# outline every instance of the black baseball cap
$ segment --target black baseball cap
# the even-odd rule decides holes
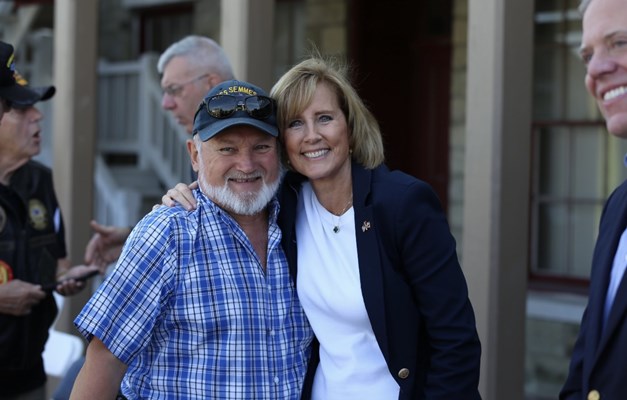
[[[199,106],[194,118],[193,134],[198,134],[203,141],[207,141],[229,127],[237,125],[246,125],[254,127],[274,137],[278,137],[278,130],[276,116],[276,108],[273,100],[269,98],[264,90],[259,87],[247,82],[234,80],[229,80],[219,84],[209,91]],[[234,108],[221,110],[219,104],[215,112],[224,116],[216,117],[209,113],[207,107],[211,108],[214,101],[221,97],[230,98],[228,102],[218,100],[217,102],[226,106],[226,103]]]
[[[21,108],[26,108],[31,106],[40,101],[44,101],[49,99],[55,94],[56,90],[54,86],[34,87],[28,86],[28,82],[16,71],[14,64],[14,50],[13,46],[7,43],[0,41],[0,98],[5,99],[12,107]]]

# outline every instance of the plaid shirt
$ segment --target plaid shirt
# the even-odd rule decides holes
[[[75,325],[89,341],[93,335],[98,337],[116,357],[129,366],[122,383],[122,393],[129,399],[299,399],[309,355],[313,334],[298,300],[283,251],[280,245],[281,233],[276,223],[278,204],[275,199],[271,204],[267,266],[265,274],[249,240],[235,220],[196,189],[197,209],[191,213],[179,208],[161,207],[147,215],[135,228],[126,243],[118,264],[75,320]]]

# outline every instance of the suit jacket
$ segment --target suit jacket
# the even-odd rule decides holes
[[[592,394],[592,399],[599,393],[601,399],[618,399],[625,398],[627,390],[627,283],[624,275],[620,284],[604,329],[602,323],[606,294],[610,279],[610,273],[620,238],[627,226],[627,181],[621,184],[607,200],[602,214],[597,241],[594,249],[591,272],[588,304],[582,319],[579,335],[574,347],[568,377],[560,394],[560,399],[587,399],[591,391],[598,392]]]
[[[476,329],[474,315],[468,296],[466,282],[457,259],[455,243],[438,199],[432,189],[425,183],[401,172],[391,172],[384,166],[369,171],[354,162],[352,166],[353,196],[361,286],[366,309],[374,332],[391,374],[400,386],[399,399],[480,399],[478,388],[480,357],[480,345]],[[294,277],[296,273],[296,258],[295,217],[297,200],[304,177],[288,172],[281,193],[281,209],[279,220],[283,234],[283,243]],[[318,360],[318,352],[314,350],[303,397],[309,399],[312,380]]]

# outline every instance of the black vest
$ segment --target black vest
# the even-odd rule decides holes
[[[0,184],[0,284],[16,279],[37,284],[51,283],[55,281],[58,259],[66,256],[63,224],[53,186],[51,170],[37,162],[31,161],[17,170],[12,177],[9,187]],[[0,385],[3,396],[25,392],[41,386],[46,380],[41,356],[48,336],[48,331],[56,316],[57,310],[53,296],[51,294],[33,308],[30,315],[17,317],[0,313]]]

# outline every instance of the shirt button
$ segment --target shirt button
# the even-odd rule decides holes
[[[279,378],[277,377],[274,378],[274,383],[277,384],[279,384]]]

